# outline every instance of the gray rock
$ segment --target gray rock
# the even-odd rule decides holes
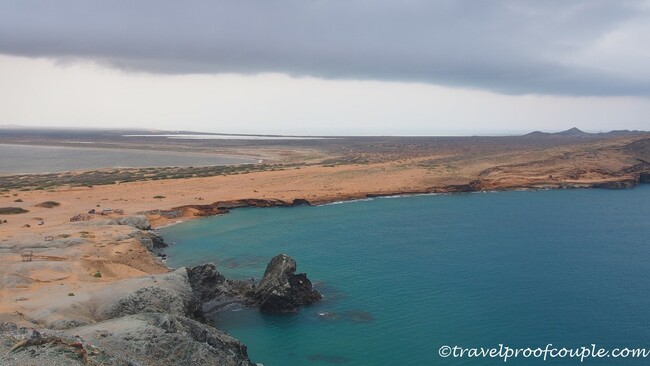
[[[142,313],[110,320],[68,331],[69,335],[79,336],[88,342],[99,347],[110,354],[117,355],[127,363],[143,365],[211,365],[234,366],[252,366],[248,358],[246,346],[234,338],[210,326],[182,316],[178,316],[162,313]]]
[[[128,236],[135,238],[144,246],[149,250],[153,252],[163,248],[168,247],[167,243],[165,243],[163,238],[159,234],[149,231],[136,230]]]
[[[208,301],[223,293],[228,291],[226,283],[226,278],[216,270],[216,266],[212,263],[208,263],[187,269],[189,283],[201,301]]]
[[[626,189],[631,188],[637,185],[637,180],[633,179],[624,179],[622,180],[605,182],[595,183],[591,186],[594,188],[611,189]]]
[[[261,281],[255,290],[255,297],[259,305],[260,311],[268,313],[283,313],[296,312],[301,305],[309,305],[322,299],[321,293],[313,289],[311,282],[304,273],[298,274],[294,274],[297,268],[296,261],[285,254],[279,254],[271,260],[267,267],[263,277]]]
[[[650,173],[641,173],[639,177],[639,182],[642,183],[650,183]]]
[[[43,330],[43,333],[33,328],[19,328],[13,323],[1,323],[0,328],[0,365],[7,366],[20,366],[24,365],[45,366],[96,365],[115,366],[128,364],[118,360],[77,337],[63,337],[59,334],[48,330]]]
[[[94,296],[92,301],[95,305],[94,318],[98,320],[105,320],[133,314],[153,312],[167,313],[177,316],[192,316],[201,308],[197,297],[188,282],[187,272],[185,268],[180,268],[172,272],[151,276],[147,280],[133,279],[124,281],[121,286],[106,290]]]
[[[250,282],[231,280],[226,278],[216,270],[216,266],[212,263],[208,263],[187,269],[189,283],[201,303],[202,315],[218,311],[227,305],[234,303],[241,303],[247,305],[255,305],[254,284]],[[200,318],[197,313],[195,317]]]
[[[110,224],[115,225],[125,225],[133,227],[142,230],[151,230],[151,225],[149,221],[146,216],[142,215],[135,215],[133,216],[123,217],[111,221]]]
[[[100,314],[101,318],[106,319],[116,318],[122,316],[142,313],[155,312],[167,313],[173,315],[183,316],[193,314],[196,310],[197,305],[193,299],[191,294],[186,297],[176,291],[155,286],[141,288],[128,296],[116,301],[113,306],[106,309]]]

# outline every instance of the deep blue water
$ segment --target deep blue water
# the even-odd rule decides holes
[[[216,324],[248,345],[250,358],[267,366],[300,365],[504,365],[500,359],[440,358],[437,350],[443,345],[469,347],[544,347],[549,343],[565,348],[595,345],[599,347],[650,347],[650,185],[628,190],[571,190],[486,193],[388,198],[313,207],[238,209],[227,215],[192,221],[161,230],[167,241],[177,243],[169,248],[170,266],[187,266],[213,260],[225,276],[260,278],[270,257],[282,252],[295,257],[300,271],[305,271],[325,297],[323,303],[303,309],[297,315],[267,316],[250,309],[221,312]],[[647,365],[650,359],[586,359],[584,365]],[[524,365],[535,364],[566,365],[581,363],[577,360],[557,359],[544,362],[521,358],[509,360],[507,364]]]

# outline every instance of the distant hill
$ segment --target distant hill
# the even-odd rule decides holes
[[[583,131],[575,127],[572,128],[561,132],[556,133],[554,134],[558,136],[579,137],[587,137],[592,134]]]
[[[617,137],[633,136],[644,132],[645,131],[629,130],[615,130],[605,133],[601,132],[597,133],[591,133],[585,132],[575,127],[564,131],[554,133],[550,133],[538,131],[534,131],[523,136],[526,137],[554,137],[577,138],[594,138]]]

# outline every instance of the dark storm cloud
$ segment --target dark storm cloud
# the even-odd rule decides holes
[[[3,1],[0,7],[0,53],[25,56],[39,56],[59,58],[89,58],[118,68],[159,73],[248,73],[279,72],[299,76],[305,75],[336,79],[362,79],[412,81],[492,90],[503,93],[529,93],[575,95],[650,95],[650,80],[596,68],[573,66],[564,59],[626,23],[648,17],[648,7],[645,1],[553,0],[378,1],[360,0],[336,1],[281,0],[271,1],[84,1],[18,1]]]

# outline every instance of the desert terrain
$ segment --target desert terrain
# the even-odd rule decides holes
[[[201,152],[260,159],[261,163],[225,168],[159,168],[101,169],[89,172],[65,172],[45,174],[0,175],[0,321],[10,321],[19,325],[63,330],[101,320],[97,308],[119,282],[123,292],[135,283],[158,281],[151,275],[161,275],[170,271],[143,238],[143,229],[154,228],[208,215],[222,214],[235,207],[306,204],[316,204],[374,196],[420,193],[453,193],[512,189],[603,188],[630,188],[650,178],[650,133],[622,131],[606,134],[587,134],[575,129],[556,134],[535,133],[512,137],[342,137],[312,140],[180,140],[157,137],[125,138],[122,133],[74,132],[49,133],[16,130],[0,134],[0,143],[58,146],[87,146],[84,142],[92,139],[98,147]],[[148,223],[132,225],[123,219],[145,216]]]

